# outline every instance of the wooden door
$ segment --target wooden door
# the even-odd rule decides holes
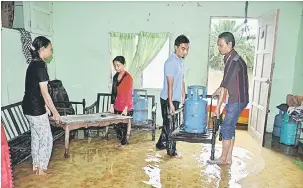
[[[264,146],[264,135],[266,128],[269,104],[271,86],[272,74],[274,66],[275,47],[276,41],[277,25],[279,13],[279,10],[277,10],[258,18],[258,33],[256,43],[256,50],[254,60],[253,80],[252,89],[253,87],[252,94],[250,97],[251,106],[249,118],[248,132],[260,145]]]

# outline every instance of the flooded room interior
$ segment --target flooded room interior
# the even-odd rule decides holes
[[[38,1],[1,1],[1,10],[1,187],[6,188],[99,188],[103,187],[132,188],[268,188],[274,187],[293,188],[303,187],[303,84],[303,2],[220,1]]]

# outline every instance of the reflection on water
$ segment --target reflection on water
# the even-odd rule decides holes
[[[156,188],[160,188],[162,187],[161,182],[160,174],[161,168],[160,170],[158,163],[163,160],[161,160],[161,155],[160,155],[157,153],[156,152],[154,156],[152,153],[148,153],[146,156],[145,161],[149,163],[154,163],[152,164],[148,164],[142,168],[145,173],[145,174],[149,176],[149,181],[142,181],[146,184],[151,185]],[[149,152],[153,152],[153,149],[150,149]]]
[[[233,154],[233,165],[216,165],[208,164],[207,161],[209,158],[211,151],[209,147],[204,147],[200,153],[200,155],[195,157],[199,163],[199,167],[201,167],[201,178],[203,181],[203,177],[207,177],[207,183],[213,181],[217,182],[216,187],[227,187],[236,188],[242,186],[237,182],[255,171],[255,168],[259,168],[259,170],[263,170],[263,166],[258,165],[254,164],[254,158],[257,158],[252,153],[247,150],[243,148],[238,147],[234,147]],[[220,156],[222,149],[219,145],[216,149],[217,158]]]
[[[209,159],[211,152],[209,145],[201,144],[195,144],[201,146],[190,155],[182,157],[195,160],[196,164],[200,170],[200,177],[201,187],[229,187],[233,188],[242,187],[238,182],[243,179],[250,174],[254,173],[257,168],[260,172],[264,167],[262,163],[254,164],[254,161],[261,161],[259,160],[253,160],[257,157],[254,154],[243,148],[238,147],[234,147],[233,156],[233,165],[216,165],[208,164],[207,161]],[[158,152],[153,152],[153,150],[149,150],[145,160],[148,164],[143,167],[144,172],[150,177],[149,181],[145,181],[143,182],[154,187],[161,187],[160,168],[168,161],[163,161],[161,156]],[[220,157],[219,156],[222,150],[221,146],[216,146],[216,157]],[[187,176],[186,174],[182,174],[183,176]],[[182,166],[180,170],[182,171]]]
[[[63,158],[64,145],[62,141],[56,141],[49,166],[49,170],[53,175],[48,178],[36,177],[32,172],[31,159],[18,165],[14,171],[15,187],[38,187],[55,188],[59,187],[66,188],[83,187],[87,188],[114,187],[147,188],[154,187],[159,188],[182,187],[201,187],[206,188],[229,187],[233,188],[242,187],[278,187],[276,177],[287,177],[282,183],[284,187],[298,187],[300,182],[298,177],[303,177],[303,172],[290,160],[284,156],[262,149],[263,155],[253,153],[249,151],[261,151],[257,145],[248,150],[238,146],[234,148],[232,165],[214,165],[206,163],[210,156],[210,145],[181,142],[177,142],[177,150],[183,154],[181,158],[168,157],[165,150],[159,151],[155,149],[155,142],[152,142],[150,132],[145,132],[138,134],[134,134],[129,145],[123,149],[116,149],[117,140],[113,136],[108,140],[100,138],[77,140],[71,140],[70,149],[71,154],[69,159]],[[251,140],[247,139],[248,134],[244,131],[242,134],[248,148],[252,145]],[[222,149],[219,141],[216,150],[216,157],[219,157]],[[280,170],[271,170],[273,167]],[[267,164],[265,169],[265,159]]]
[[[159,167],[160,166],[156,166],[148,165],[144,167],[143,168],[144,172],[148,175],[150,179],[148,180],[150,181],[142,181],[145,183],[149,185],[151,185],[156,188],[160,188],[163,186],[161,185],[160,172],[161,171]]]

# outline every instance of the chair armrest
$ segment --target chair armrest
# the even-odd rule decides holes
[[[85,108],[84,109],[84,114],[91,114],[96,113],[97,102],[96,100],[93,104]]]

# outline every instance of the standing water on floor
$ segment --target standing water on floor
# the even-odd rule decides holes
[[[159,151],[155,149],[155,142],[151,141],[151,132],[139,132],[133,135],[128,146],[122,149],[115,148],[117,141],[114,134],[108,141],[102,138],[77,140],[75,139],[71,140],[70,149],[71,156],[66,159],[63,157],[64,149],[64,143],[59,140],[55,142],[53,152],[48,171],[52,174],[50,177],[36,177],[32,171],[31,159],[18,165],[14,170],[15,187],[67,188],[71,187],[88,188],[112,187],[123,188],[154,188],[187,187],[192,188],[199,187],[206,188],[229,187],[233,188],[242,187],[300,187],[300,180],[303,176],[303,171],[294,164],[290,158],[261,147],[250,137],[246,131],[237,131],[236,145],[233,154],[233,165],[219,166],[206,163],[210,156],[210,145],[181,142],[177,142],[177,149],[182,156],[173,158],[166,155],[166,151]],[[221,142],[217,142],[216,151],[216,157],[219,157],[221,150]]]

